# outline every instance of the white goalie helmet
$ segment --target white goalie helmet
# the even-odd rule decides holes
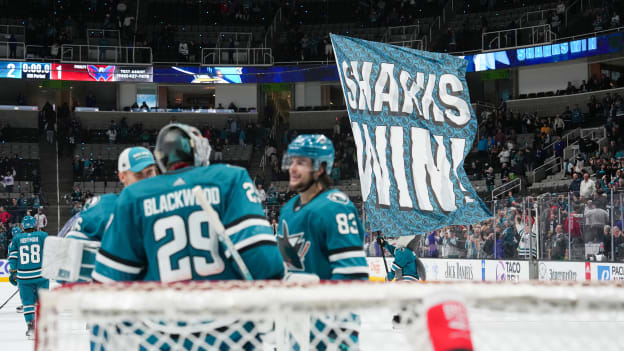
[[[202,166],[209,165],[210,161],[211,147],[207,138],[203,137],[197,128],[186,124],[169,124],[161,129],[158,135],[154,155],[159,168],[162,173],[167,173],[168,171],[190,166]]]

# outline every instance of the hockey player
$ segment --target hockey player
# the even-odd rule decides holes
[[[331,181],[329,176],[334,162],[334,148],[332,142],[325,135],[299,135],[289,145],[281,167],[289,170],[289,188],[299,193],[285,204],[280,211],[280,225],[278,242],[289,272],[304,272],[318,275],[322,280],[341,280],[368,279],[368,268],[363,245],[365,231],[358,217],[357,209],[347,196],[338,190],[330,189]],[[333,348],[318,334],[324,334],[330,342],[338,340],[337,334],[349,334],[350,343],[343,338],[338,346],[342,348],[357,345],[359,320],[357,316],[351,314],[346,316],[324,316],[312,321],[317,331],[310,334],[310,348],[321,350]]]
[[[312,273],[324,280],[330,279],[335,280],[368,279],[368,268],[363,247],[364,230],[358,216],[357,209],[345,194],[336,189],[329,189],[331,182],[329,176],[334,162],[334,148],[332,142],[323,135],[299,135],[288,147],[282,167],[289,170],[289,188],[298,193],[281,208],[280,215],[279,246],[289,271]]]
[[[11,249],[9,263],[11,276],[10,280],[14,285],[18,285],[21,299],[24,306],[23,311],[27,326],[26,336],[30,339],[34,339],[34,323],[35,307],[38,300],[38,289],[47,289],[49,285],[49,281],[41,276],[41,265],[44,241],[48,234],[44,232],[35,230],[36,221],[34,217],[30,216],[25,216],[22,220],[22,225],[24,232],[13,237],[11,244]]]
[[[67,234],[66,238],[71,239],[79,239],[100,242],[104,233],[105,229],[111,218],[118,195],[113,193],[97,196],[92,198],[87,202],[72,226],[71,231]],[[123,150],[118,159],[118,173],[119,181],[126,187],[143,179],[150,178],[156,176],[156,166],[154,158],[151,152],[147,149],[143,147],[130,147]],[[91,275],[95,261],[95,254],[94,250],[90,250],[85,247],[83,251],[79,281],[91,281]]]
[[[284,274],[283,261],[270,225],[266,219],[254,185],[245,169],[225,164],[209,165],[210,144],[195,127],[182,124],[168,124],[159,133],[154,154],[162,175],[142,181],[125,188],[118,197],[112,222],[103,238],[101,247],[97,255],[93,279],[103,283],[139,280],[170,282],[194,280],[225,280],[242,279],[241,273],[213,231],[208,215],[201,208],[191,191],[196,185],[201,186],[225,228],[225,233],[231,240],[254,279],[281,279]],[[207,338],[206,343],[214,344],[214,337]]]

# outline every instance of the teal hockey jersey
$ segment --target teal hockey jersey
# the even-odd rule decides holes
[[[394,259],[391,270],[388,274],[388,277],[391,281],[395,277],[397,272],[401,270],[403,280],[410,280],[419,281],[419,276],[417,271],[416,260],[416,256],[414,252],[407,248],[403,247],[398,249],[394,246],[386,242],[385,246],[392,255],[394,255]]]
[[[104,194],[104,195],[93,197],[86,204],[76,220],[67,236],[69,238],[101,241],[103,235],[107,225],[111,219],[114,210],[115,202],[118,196],[117,194]]]
[[[9,260],[10,269],[17,270],[17,276],[18,281],[33,283],[47,280],[41,276],[42,260],[44,242],[48,234],[42,231],[35,231],[28,233],[24,232],[14,236],[10,245]]]
[[[334,189],[330,189],[322,192],[305,205],[300,205],[300,195],[295,196],[282,207],[280,215],[280,227],[278,235],[279,246],[289,271],[298,272],[314,273],[324,280],[335,280],[368,279],[368,268],[365,253],[363,249],[364,229],[361,223],[355,206],[344,193]]]
[[[83,209],[79,214],[66,236],[66,239],[88,240],[101,242],[102,238],[107,225],[109,224],[114,211],[115,202],[117,198],[117,194],[104,194],[104,195],[93,197],[86,203]],[[79,282],[84,282],[91,281],[91,276],[94,268],[96,255],[94,251],[85,249],[82,253]]]
[[[254,279],[278,279],[284,276],[283,261],[270,225],[266,219],[255,187],[246,170],[240,167],[218,164],[201,167],[190,167],[143,180],[127,187],[121,192],[117,200],[112,221],[105,233],[92,276],[94,280],[102,282],[140,280],[169,282],[191,280],[225,280],[243,278],[229,254],[213,232],[207,215],[201,208],[191,190],[199,184],[204,190],[206,197],[218,214],[225,228],[225,233],[232,241]]]

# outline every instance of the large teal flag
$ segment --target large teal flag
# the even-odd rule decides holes
[[[342,86],[349,114],[357,152],[359,176],[368,226],[373,231],[380,230],[387,235],[410,235],[429,232],[448,225],[476,223],[491,217],[488,209],[475,192],[463,168],[464,160],[473,144],[477,128],[477,120],[471,107],[465,76],[467,61],[445,54],[428,52],[336,35],[331,35]]]

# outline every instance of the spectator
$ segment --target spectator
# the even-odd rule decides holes
[[[18,213],[19,217],[21,217],[25,216],[28,209],[28,201],[23,193],[21,193],[19,198],[18,201]]]
[[[53,115],[49,116],[51,117],[46,116],[46,121],[44,127],[46,131],[46,139],[49,144],[53,144],[54,142],[55,128],[55,123],[53,119]],[[52,114],[54,113],[53,111]]]
[[[429,248],[429,257],[433,257],[437,258],[438,256],[438,250],[437,246],[440,241],[440,239],[437,231],[433,231],[428,235],[426,244],[428,244]]]
[[[566,251],[568,250],[568,235],[564,231],[562,225],[558,224],[555,230],[555,236],[552,242],[551,255],[552,260],[561,260],[565,259],[566,255]]]
[[[8,224],[11,218],[11,214],[8,212],[7,212],[3,206],[0,206],[0,222],[6,226],[8,226]]]
[[[88,95],[87,96],[87,107],[94,107],[96,106],[96,102],[95,95],[92,94],[94,93],[90,91]]]
[[[110,144],[114,144],[116,142],[117,134],[117,130],[112,127],[111,127],[107,130],[106,135],[108,136],[109,142]]]
[[[14,183],[14,179],[13,175],[9,170],[4,177],[3,176],[2,182],[5,188],[5,190],[8,194],[9,193],[13,192]]]
[[[262,203],[264,204],[266,200],[267,196],[265,191],[263,188],[262,184],[258,184],[257,187],[258,197],[261,202]]]
[[[0,259],[4,259],[7,258],[8,248],[10,244],[11,240],[11,236],[8,231],[7,228],[4,224],[0,222]]]
[[[141,110],[144,110],[149,111],[150,109],[146,102],[144,100],[142,104],[140,107]]]
[[[219,161],[223,160],[223,155],[222,151],[223,149],[223,145],[221,139],[218,139],[214,144],[214,149],[213,147],[214,153],[214,161]]]
[[[564,120],[559,116],[561,115],[557,115],[554,120],[553,123],[553,130],[555,135],[560,136],[565,128],[565,124]]]
[[[8,210],[11,214],[11,223],[18,223],[21,221],[21,217],[19,215],[19,206],[16,198],[12,198],[10,203],[8,207]]]
[[[493,167],[489,167],[486,172],[485,176],[486,180],[486,184],[488,192],[490,193],[493,191],[495,184],[495,176]]]
[[[466,258],[471,259],[477,258],[479,248],[478,241],[478,235],[475,233],[477,232],[473,233],[467,232],[467,234],[465,244],[466,254]]]
[[[517,246],[517,242],[515,238],[516,234],[516,231],[512,222],[508,222],[503,232],[503,254],[504,252],[503,258],[510,259],[514,258]],[[518,221],[518,217],[514,220]]]
[[[595,203],[590,199],[587,203],[585,211],[583,216],[585,220],[585,224],[584,239],[585,242],[602,242],[604,239],[602,235],[604,230],[604,226],[606,225],[609,220],[609,214],[605,209],[597,208]]]
[[[32,194],[31,203],[32,208],[36,211],[41,207],[41,202],[38,194]]]
[[[274,234],[275,235],[277,235],[279,229],[279,225],[276,219],[274,218],[273,217],[271,224]]]
[[[607,254],[611,255],[611,240],[613,240],[613,245],[613,251],[615,256],[612,259],[615,261],[622,261],[624,258],[624,238],[621,234],[621,230],[615,225],[612,230],[613,239],[610,238],[610,237],[605,240],[605,250]]]
[[[37,230],[42,230],[46,227],[48,223],[46,215],[43,212],[43,207],[38,208],[38,213],[34,215],[34,217],[36,221],[36,226]]]
[[[8,41],[9,51],[9,58],[17,58],[16,49],[17,51],[17,41],[14,34],[11,34]]]
[[[582,125],[584,121],[584,117],[582,112],[578,104],[576,104],[572,112],[571,117],[572,125],[575,127],[582,127]]]
[[[239,145],[244,146],[246,145],[246,133],[244,128],[241,128],[240,130],[238,140],[239,138]]]
[[[577,239],[581,238],[581,227],[580,225],[581,215],[579,215],[574,207],[572,207],[572,211],[570,213],[566,218],[564,224],[564,228],[565,232],[569,233],[572,239]],[[565,211],[562,211],[563,215]]]
[[[573,193],[574,195],[578,196],[580,189],[581,181],[578,176],[578,173],[573,173],[572,176],[573,177],[572,181],[569,186],[569,191]]]
[[[341,128],[338,120],[336,120],[334,125],[333,128],[333,136],[335,137],[339,137],[341,134]]]
[[[620,26],[620,17],[618,13],[616,12],[614,12],[612,17],[611,20],[611,26],[612,28],[616,28]]]
[[[510,159],[510,155],[511,155],[510,151],[506,148],[504,148],[498,155],[500,164],[503,165],[501,164],[509,163]]]
[[[583,181],[581,181],[580,186],[580,196],[583,198],[587,199],[591,199],[593,196],[596,190],[596,186],[595,182],[591,179],[590,179],[589,175],[586,171],[583,175]]]
[[[559,0],[559,1],[556,7],[556,13],[560,16],[564,15],[565,13],[566,7],[563,1],[564,0]]]

